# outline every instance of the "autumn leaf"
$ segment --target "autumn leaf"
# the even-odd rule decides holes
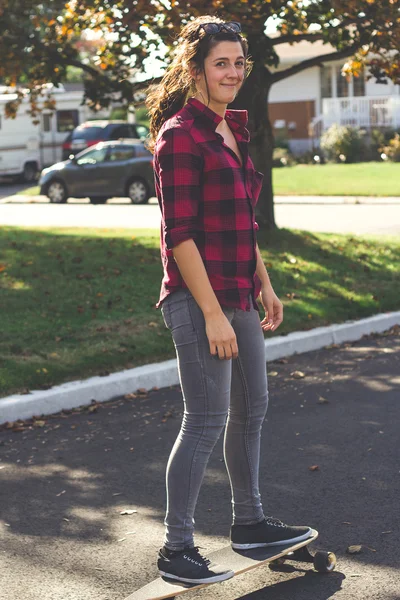
[[[297,370],[290,373],[290,376],[296,379],[300,379],[305,377],[305,374],[301,371],[300,371]]]
[[[352,546],[348,546],[347,550],[345,551],[349,554],[357,554],[362,552],[362,546],[360,545],[350,545]]]

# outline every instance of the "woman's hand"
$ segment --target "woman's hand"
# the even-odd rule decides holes
[[[209,341],[210,353],[217,359],[225,360],[236,359],[238,356],[238,349],[236,335],[234,330],[228,319],[222,311],[216,315],[212,315],[205,317],[206,329],[206,334]]]
[[[283,305],[276,295],[270,283],[262,288],[259,297],[265,311],[265,318],[260,322],[262,327],[263,331],[269,331],[267,330],[275,331],[283,321]]]

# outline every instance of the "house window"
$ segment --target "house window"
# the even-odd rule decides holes
[[[356,96],[365,96],[365,77],[364,70],[362,70],[359,75],[358,77],[353,76],[353,95]]]
[[[322,66],[320,71],[321,91],[321,98],[332,98],[332,87],[331,66]]]
[[[341,98],[342,97],[348,97],[349,95],[349,83],[344,75],[342,75],[340,67],[336,67],[336,71],[337,91],[337,97]]]
[[[67,132],[72,131],[76,127],[77,127],[79,123],[79,119],[78,110],[58,110],[57,113],[57,132]]]
[[[342,75],[341,67],[337,65],[326,65],[321,68],[320,73],[321,98],[330,98],[337,97],[339,98],[353,96],[365,96],[365,75],[363,70],[358,77],[353,76],[349,81],[347,77]],[[336,83],[336,91],[334,88],[333,83]]]

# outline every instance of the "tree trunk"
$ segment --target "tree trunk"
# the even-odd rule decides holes
[[[233,108],[248,110],[249,121],[248,126],[251,135],[250,148],[250,153],[256,169],[264,174],[264,180],[257,207],[256,216],[260,229],[270,230],[276,228],[274,213],[272,178],[272,160],[274,144],[273,130],[268,115],[268,100],[271,84],[267,71],[263,65],[256,62],[242,89],[232,105]]]

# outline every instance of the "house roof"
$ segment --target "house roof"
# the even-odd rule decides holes
[[[335,48],[330,44],[324,44],[322,40],[318,40],[313,43],[304,40],[293,44],[285,43],[276,45],[275,49],[280,59],[280,65],[295,64],[301,61],[313,58],[317,56],[334,52]],[[276,37],[275,35],[270,37]]]

